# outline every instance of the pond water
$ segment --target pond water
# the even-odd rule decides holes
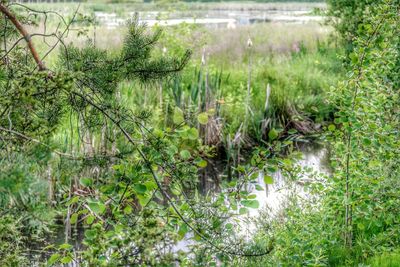
[[[182,11],[170,12],[154,11],[132,12],[127,12],[123,14],[100,12],[95,12],[95,18],[98,23],[109,28],[114,28],[125,24],[127,20],[138,14],[140,21],[146,23],[150,26],[158,25],[163,26],[171,26],[183,23],[192,24],[200,24],[208,27],[227,28],[235,28],[240,26],[258,23],[276,22],[293,23],[304,23],[312,21],[322,21],[324,17],[311,15],[312,9],[311,7],[295,10],[277,9],[255,10],[231,9],[227,10],[223,9],[213,10],[200,10]]]
[[[273,184],[265,185],[263,172],[258,174],[257,180],[247,184],[247,189],[251,194],[255,194],[260,205],[258,209],[254,209],[250,208],[247,214],[232,218],[235,222],[238,230],[236,233],[239,238],[250,238],[256,230],[256,220],[261,214],[268,213],[268,217],[271,218],[278,216],[287,203],[288,199],[292,195],[308,198],[308,193],[303,185],[323,178],[330,174],[329,159],[329,149],[324,145],[313,143],[298,143],[296,149],[302,153],[302,158],[297,161],[297,165],[303,170],[300,175],[294,182],[289,182],[287,177],[279,170],[273,174]],[[171,246],[165,249],[171,252],[176,253],[180,251],[185,252],[190,252],[190,247],[196,244],[192,233],[188,233],[182,240]],[[207,193],[220,192],[220,187],[215,176],[211,179],[200,179],[199,188],[203,193]],[[75,229],[75,236],[68,242],[73,245],[76,251],[83,249],[82,241],[84,237],[84,228]],[[51,243],[61,244],[65,242],[65,229],[61,227],[55,236],[49,237],[48,242]],[[38,262],[44,259],[45,255],[32,251],[32,266],[39,266]],[[79,266],[78,261],[67,265],[72,267]],[[255,190],[257,185],[259,190]],[[220,172],[219,176],[224,175]],[[36,248],[40,249],[37,245]]]
[[[256,220],[261,214],[267,213],[269,218],[272,219],[280,213],[288,202],[289,198],[294,195],[301,198],[307,199],[310,196],[306,188],[305,190],[304,183],[321,182],[325,177],[331,173],[329,162],[329,150],[326,145],[315,143],[297,143],[297,150],[301,152],[302,158],[295,163],[299,167],[300,173],[300,177],[296,177],[295,182],[290,182],[280,169],[272,175],[273,179],[273,184],[266,184],[264,181],[264,174],[260,172],[255,182],[247,183],[247,191],[257,196],[255,198],[260,204],[258,209],[250,208],[247,214],[232,218],[235,222],[238,230],[236,234],[238,238],[243,238],[248,239],[257,231]],[[175,252],[181,251],[186,252],[190,252],[190,246],[197,244],[193,239],[193,234],[189,233],[171,249]],[[213,191],[219,191],[219,185],[215,184],[214,179],[209,179],[203,182],[201,186]],[[256,186],[260,188],[264,190],[256,190]]]

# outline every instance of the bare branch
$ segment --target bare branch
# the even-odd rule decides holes
[[[46,67],[42,61],[41,61],[36,49],[35,48],[30,35],[25,28],[19,21],[15,16],[4,4],[0,4],[0,10],[14,25],[27,42],[28,46],[29,49],[35,61],[38,66],[40,71],[46,70]]]

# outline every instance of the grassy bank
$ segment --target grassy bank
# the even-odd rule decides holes
[[[179,107],[190,124],[196,126],[198,114],[212,110],[211,120],[218,123],[211,134],[216,136],[214,144],[222,144],[237,134],[243,132],[243,139],[250,144],[259,143],[268,139],[268,132],[272,129],[277,129],[282,137],[291,134],[299,137],[317,134],[327,122],[331,121],[333,109],[326,102],[328,88],[336,84],[343,74],[341,63],[337,56],[341,51],[330,40],[331,29],[315,23],[310,23],[298,25],[278,23],[272,24],[256,24],[229,30],[223,29],[211,29],[203,26],[183,24],[175,27],[162,28],[163,33],[154,52],[160,56],[180,57],[188,47],[193,53],[188,65],[178,77],[148,86],[126,81],[120,85],[121,96],[126,106],[137,111],[145,110],[156,111],[153,118],[154,123],[167,127],[175,107]],[[81,48],[95,37],[96,47],[107,50],[111,55],[122,48],[125,28],[111,29],[104,27],[89,27],[85,38],[71,35],[66,38],[66,43],[71,43]],[[57,65],[57,53],[55,50],[46,61]],[[247,46],[250,38],[252,46]]]

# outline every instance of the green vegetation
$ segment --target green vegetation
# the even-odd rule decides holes
[[[366,1],[340,1],[328,0],[329,25],[308,22],[300,24],[278,22],[243,25],[230,29],[183,23],[168,27],[142,25],[136,15],[124,26],[110,28],[93,18],[93,12],[114,12],[124,19],[129,6],[148,11],[168,8],[164,18],[176,17],[175,10],[187,15],[196,4],[200,9],[249,7],[247,3],[112,3],[84,3],[78,13],[75,4],[34,4],[27,6],[9,2],[0,3],[0,10],[5,17],[1,21],[0,112],[0,266],[66,266],[73,263],[82,266],[400,266],[400,232],[399,209],[400,171],[399,110],[400,28],[398,0]],[[312,166],[301,166],[302,155],[297,149],[299,142],[323,142],[329,149],[329,173],[317,173]],[[260,199],[260,194],[270,196],[280,191],[288,194],[283,200],[267,197],[267,207]],[[254,4],[266,10],[283,4]],[[314,4],[290,3],[293,9]],[[276,211],[271,204],[281,204]]]

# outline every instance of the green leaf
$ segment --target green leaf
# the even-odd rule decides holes
[[[250,176],[251,181],[252,180],[256,180],[258,178],[259,174],[258,170],[257,172],[253,172]]]
[[[278,132],[273,128],[269,131],[268,136],[271,141],[277,139],[278,135]]]
[[[146,193],[147,189],[147,187],[143,184],[136,184],[135,186],[134,184],[134,189],[136,193],[141,194],[142,194]]]
[[[237,168],[237,171],[241,173],[244,173],[246,170],[244,166],[243,165],[239,165]]]
[[[174,145],[173,144],[171,145],[167,148],[167,152],[172,156],[178,152],[178,148]]]
[[[132,207],[130,206],[126,206],[123,211],[125,212],[123,213],[128,215],[132,213]]]
[[[143,184],[146,186],[147,190],[151,190],[149,191],[153,190],[157,188],[157,184],[153,181],[147,181]]]
[[[205,113],[200,113],[197,118],[199,122],[199,123],[204,125],[208,123],[208,114],[204,112]]]
[[[371,145],[372,142],[371,141],[369,138],[364,138],[363,140],[363,144],[367,146]]]
[[[185,236],[188,231],[188,227],[186,223],[182,223],[179,228],[178,233],[182,239]]]
[[[81,178],[80,180],[80,184],[86,187],[88,187],[92,185],[93,184],[93,180],[90,178]]]
[[[265,189],[263,187],[258,184],[255,186],[255,189],[258,191],[262,191]]]
[[[71,224],[75,224],[76,223],[78,218],[78,214],[77,213],[73,213],[75,214],[72,214],[70,218],[70,222]]]
[[[191,155],[189,151],[187,150],[183,150],[180,152],[180,156],[183,160],[187,160],[190,159]]]
[[[151,196],[145,195],[137,195],[137,197],[139,201],[140,205],[145,206],[148,202],[149,201]]]
[[[183,112],[179,107],[175,107],[173,117],[173,122],[176,124],[182,124],[180,123],[184,122],[184,116]]]
[[[73,246],[67,243],[63,243],[65,244],[61,244],[59,247],[59,249],[68,250],[72,248]]]
[[[265,174],[264,179],[265,184],[273,184],[274,181],[272,176],[266,175]]]
[[[94,222],[95,217],[93,215],[89,215],[86,219],[86,224],[90,225],[91,224]]]
[[[352,53],[350,53],[349,57],[354,65],[355,64],[358,62],[358,55],[354,52]]]
[[[100,187],[100,191],[105,194],[109,194],[113,193],[113,192],[115,189],[115,185],[113,184],[107,184],[109,185],[104,185]]]
[[[200,158],[196,159],[195,163],[198,167],[203,168],[205,168],[207,165],[207,161],[204,160]]]
[[[72,260],[72,257],[68,256],[63,257],[60,261],[61,263],[66,264],[72,262],[73,258]]]
[[[241,203],[243,205],[246,207],[252,208],[256,209],[259,208],[259,204],[258,200],[242,200]]]
[[[47,266],[50,266],[57,262],[61,256],[60,254],[56,253],[52,255],[51,256],[48,260],[47,262]]]
[[[247,213],[248,211],[248,209],[243,207],[239,209],[239,214],[242,215]]]
[[[188,137],[191,140],[197,140],[199,136],[198,130],[195,128],[191,128],[187,131]]]
[[[332,132],[335,131],[336,127],[334,124],[330,124],[328,127],[328,130]]]
[[[274,165],[269,165],[268,167],[267,165],[267,170],[268,172],[273,173],[277,172],[278,168]]]
[[[91,239],[95,238],[95,237],[97,233],[97,231],[93,229],[89,229],[85,231],[85,234],[84,234],[87,239]]]
[[[175,186],[171,187],[170,189],[172,193],[173,194],[177,196],[181,195],[181,190],[179,190],[179,188]]]
[[[67,206],[77,203],[79,200],[79,196],[75,196],[69,200],[66,204]]]
[[[96,213],[97,214],[101,214],[105,212],[106,208],[106,207],[103,203],[97,202],[92,202],[88,203],[88,205],[92,211]]]

